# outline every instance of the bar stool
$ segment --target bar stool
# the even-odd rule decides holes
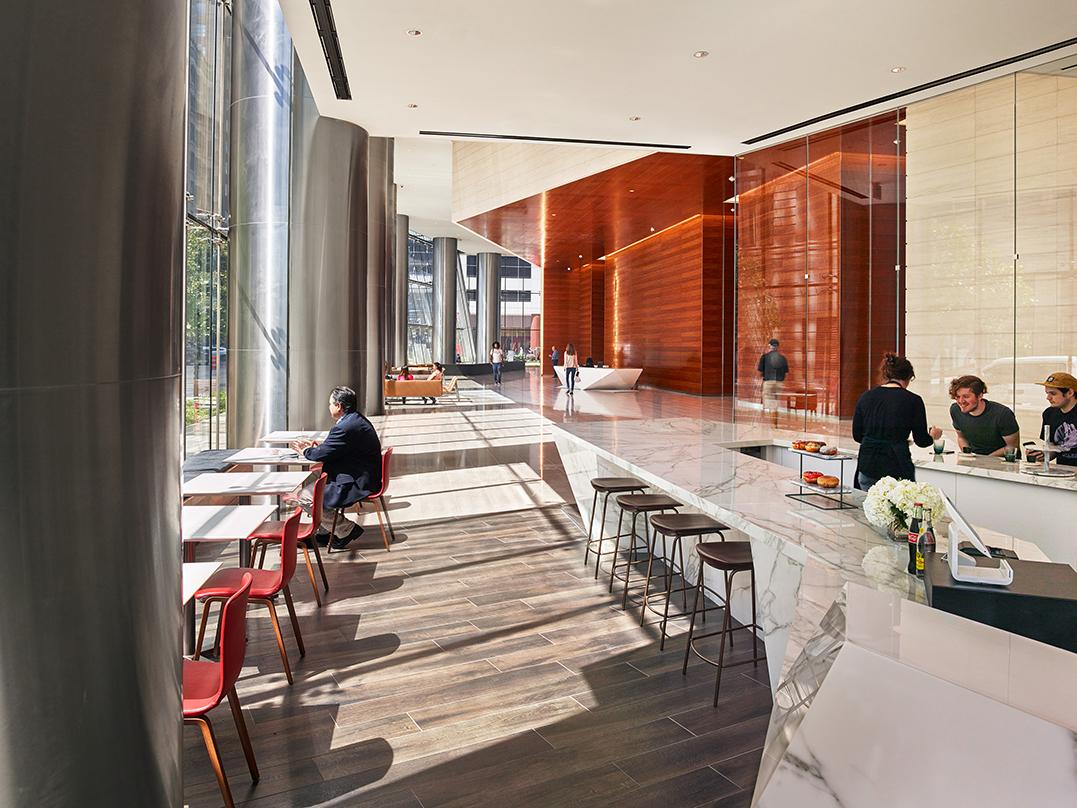
[[[628,594],[631,570],[638,548],[636,530],[638,516],[642,513],[644,517],[645,536],[642,547],[648,551],[648,581],[650,576],[651,560],[654,550],[654,540],[649,524],[649,514],[655,512],[665,513],[669,509],[675,510],[681,506],[680,502],[665,494],[620,494],[615,501],[620,509],[617,532],[610,575],[609,590],[612,594],[614,580],[618,578],[617,572],[623,518],[626,513],[631,513],[632,517],[630,534],[629,559],[625,561],[624,588],[622,600],[622,610],[627,608]]]
[[[609,552],[601,550],[605,538],[603,534],[608,503],[611,494],[618,493],[642,492],[647,488],[647,484],[640,480],[632,477],[599,477],[590,479],[594,494],[584,562],[586,568],[592,547],[597,544],[596,557],[596,568],[594,578],[597,580],[601,562],[601,556]],[[597,510],[597,500],[600,492],[604,495],[603,505],[598,538],[593,538],[594,517]]]
[[[689,657],[691,652],[718,669],[713,706],[717,707],[722,672],[724,668],[752,662],[754,666],[759,663],[758,648],[755,578],[750,543],[745,541],[729,542],[702,542],[695,547],[701,562],[685,654],[682,674],[686,676]],[[711,608],[723,608],[724,613],[721,630],[694,637],[694,625],[700,596],[704,589],[704,569],[708,566],[727,574],[725,580],[725,605]],[[731,618],[729,605],[732,589],[732,581],[737,572],[749,571],[751,576],[752,620],[750,624],[730,628]],[[724,659],[727,634],[732,645],[732,632],[751,628],[753,640],[753,658],[726,665]],[[721,634],[719,656],[717,662],[695,649],[694,642]]]
[[[670,602],[676,593],[682,593],[683,612],[674,615],[674,619],[689,616],[687,601],[687,591],[694,588],[689,586],[685,576],[685,568],[681,538],[701,536],[717,533],[724,538],[721,531],[729,530],[728,526],[704,514],[655,514],[650,521],[655,533],[663,538],[663,556],[666,566],[666,581],[665,602],[661,624],[661,635],[660,650],[664,650],[664,644],[667,637],[667,628]],[[642,625],[650,599],[651,566],[649,562],[641,618]],[[674,577],[677,573],[681,576],[683,586],[673,589]],[[672,549],[667,552],[667,538],[672,539]]]

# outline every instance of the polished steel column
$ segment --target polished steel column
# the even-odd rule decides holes
[[[391,212],[393,176],[393,139],[374,137],[368,140],[367,197],[367,283],[363,383],[361,389],[357,389],[360,408],[368,415],[384,414],[383,378],[384,374],[385,315],[389,302],[386,285],[391,269],[391,256],[393,243],[390,224],[395,220],[395,210]]]
[[[456,363],[456,320],[457,238],[435,237],[433,245],[433,360],[445,363]]]
[[[304,75],[296,59],[293,121],[290,258],[288,427],[294,429],[325,428],[328,424],[327,395],[334,386],[343,385],[362,391],[366,355],[367,271],[367,181],[368,137],[365,130],[350,123],[320,116]]]
[[[251,446],[264,432],[287,427],[288,365],[288,268],[289,162],[292,92],[292,43],[277,0],[234,0],[233,5],[230,185],[231,215],[229,283],[228,446]]]
[[[394,183],[389,186],[389,199],[387,207],[387,233],[388,249],[386,273],[385,296],[383,301],[382,346],[383,360],[386,365],[390,366],[394,364],[394,359],[397,325],[397,313],[395,305],[395,299],[397,279],[395,273],[396,261],[397,187]]]
[[[408,305],[408,248],[409,216],[397,214],[395,232],[393,305],[395,322],[393,348],[390,359],[394,365],[399,366],[407,363]]]
[[[180,467],[182,426],[183,228],[187,2],[98,0],[92,3],[8,4],[0,34],[4,65],[0,75],[0,373],[0,532],[4,549],[0,572],[0,806],[182,806],[181,761]]]
[[[487,361],[491,344],[499,339],[500,323],[500,254],[487,252],[477,254],[478,274],[477,282],[478,298],[478,354],[477,361],[483,362]]]

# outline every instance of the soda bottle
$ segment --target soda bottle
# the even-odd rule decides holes
[[[916,559],[916,573],[918,577],[923,577],[928,553],[935,553],[935,538],[931,521],[931,512],[925,508],[920,535],[918,536]]]
[[[908,533],[909,562],[908,563],[907,572],[912,575],[916,575],[917,571],[916,560],[917,546],[920,535],[923,517],[923,504],[917,501],[914,505],[913,519],[910,522]]]

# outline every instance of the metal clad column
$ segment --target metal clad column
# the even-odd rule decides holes
[[[346,385],[360,391],[363,383],[367,281],[367,132],[356,125],[320,116],[297,59],[295,75],[295,110],[293,122],[290,260],[288,426],[294,429],[326,428],[330,424],[327,406],[329,392],[336,385]]]
[[[389,210],[392,199],[393,155],[393,139],[375,137],[369,139],[369,153],[367,181],[367,284],[365,334],[362,389],[358,389],[360,410],[369,415],[379,415],[384,413],[383,378],[385,328],[384,324],[388,298],[386,286],[390,270],[392,243],[390,225],[395,214]]]
[[[261,434],[287,426],[288,352],[288,267],[289,163],[292,86],[292,43],[277,0],[236,0],[233,4],[231,142],[231,213],[229,295],[228,437],[230,446],[253,446]]]
[[[500,253],[478,253],[477,259],[478,271],[477,285],[478,291],[478,318],[479,350],[477,361],[484,362],[488,359],[489,350],[493,342],[499,340],[500,310]]]
[[[391,356],[393,365],[400,366],[407,363],[408,307],[408,246],[409,216],[397,214],[396,218],[395,237],[396,244],[394,252],[395,263],[394,272],[393,306],[395,313],[394,347]]]
[[[435,237],[433,246],[433,360],[448,364],[456,363],[456,318],[457,238]]]
[[[0,570],[0,806],[181,806],[180,448],[182,431],[183,229],[187,3],[175,0],[142,3],[100,0],[89,4],[26,4],[5,14],[0,39],[5,62],[0,77],[0,355],[0,526],[4,555]]]

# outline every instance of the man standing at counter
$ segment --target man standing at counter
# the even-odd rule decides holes
[[[1041,437],[1043,425],[1050,428],[1050,442],[1056,447],[1058,464],[1063,465],[1077,466],[1077,378],[1066,372],[1057,372],[1048,376],[1044,382],[1037,383],[1046,388],[1046,397],[1050,406],[1042,413]],[[1042,452],[1030,449],[1027,454],[1029,460],[1042,460]]]
[[[1013,411],[1001,403],[984,399],[988,386],[979,378],[970,374],[952,379],[948,392],[955,403],[951,405],[950,414],[960,449],[979,455],[1003,456],[1007,447],[1017,449],[1020,444],[1019,426]]]

